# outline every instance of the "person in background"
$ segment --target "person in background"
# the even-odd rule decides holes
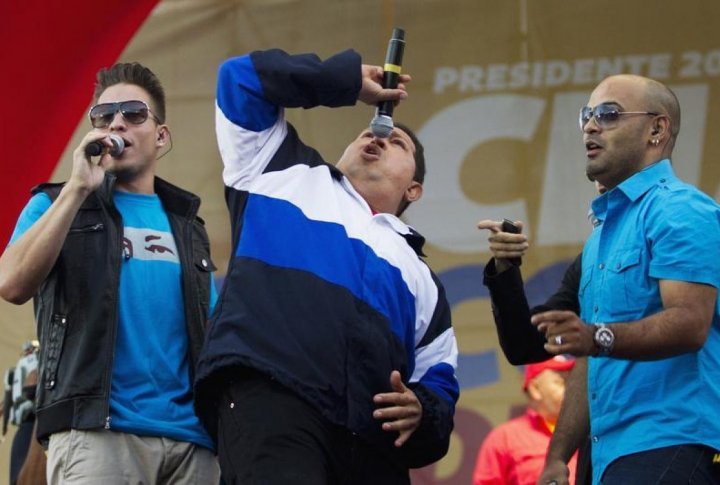
[[[565,379],[575,361],[564,356],[556,356],[545,361],[526,365],[524,375],[523,388],[528,404],[526,411],[523,415],[497,426],[487,435],[479,451],[473,476],[473,485],[534,485],[542,472],[547,450],[563,401],[565,386]],[[575,457],[569,464],[571,472],[575,470]]]
[[[526,296],[520,266],[523,257],[528,248],[527,236],[522,233],[523,221],[516,221],[509,226],[505,221],[497,221],[486,219],[479,222],[477,228],[489,231],[488,241],[492,257],[485,267],[483,281],[489,290],[494,320],[500,345],[506,358],[512,365],[522,365],[549,359],[554,355],[545,350],[546,338],[531,322],[531,315],[550,310],[564,310],[580,313],[578,294],[582,269],[582,253],[577,256],[567,268],[557,289],[545,302],[530,308]],[[577,485],[591,484],[592,480],[592,472],[590,460],[590,443],[589,436],[580,447],[577,459],[575,481]],[[594,181],[596,189],[599,194],[605,193],[606,189],[600,182]]]
[[[23,343],[21,356],[15,366],[6,372],[3,429],[3,437],[6,433],[8,422],[17,427],[11,447],[10,468],[10,484],[15,485],[22,466],[28,453],[33,434],[35,419],[35,401],[38,361],[37,354],[40,344],[35,340],[30,340]]]
[[[545,336],[531,323],[531,316],[536,313],[552,310],[565,310],[579,313],[580,309],[578,294],[582,270],[582,253],[576,256],[563,275],[560,285],[552,295],[542,304],[529,308],[520,269],[521,261],[529,246],[527,236],[522,233],[523,221],[515,221],[510,227],[505,222],[486,219],[478,222],[478,229],[489,231],[488,240],[492,257],[484,269],[483,283],[488,287],[499,341],[504,354],[511,364],[519,365],[546,360],[554,355],[545,349],[546,341]],[[594,181],[598,195],[605,193],[606,189],[601,183]]]

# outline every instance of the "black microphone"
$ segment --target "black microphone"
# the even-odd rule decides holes
[[[124,140],[120,136],[113,134],[109,135],[112,145],[109,149],[109,154],[114,158],[118,158],[125,148]],[[107,147],[101,140],[97,140],[85,146],[85,154],[88,156],[100,156]]]
[[[389,43],[385,61],[382,85],[383,89],[393,89],[397,88],[399,79],[401,72],[401,67],[405,44],[405,33],[403,29],[398,28],[394,28]],[[370,124],[370,129],[374,136],[381,138],[388,138],[394,127],[392,117],[394,106],[394,101],[382,101],[378,103],[375,115]]]

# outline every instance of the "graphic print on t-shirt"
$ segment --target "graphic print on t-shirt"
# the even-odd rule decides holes
[[[134,258],[144,260],[166,261],[170,262],[179,263],[176,245],[172,233],[145,228],[124,227],[123,250],[125,259]]]

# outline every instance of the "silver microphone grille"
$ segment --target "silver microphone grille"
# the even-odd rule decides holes
[[[119,157],[122,153],[125,147],[124,140],[119,136],[111,133],[110,137],[113,147],[109,150],[109,154],[114,158]]]
[[[374,136],[381,138],[388,138],[392,132],[394,126],[392,118],[388,116],[384,115],[375,115],[371,122],[369,127]]]

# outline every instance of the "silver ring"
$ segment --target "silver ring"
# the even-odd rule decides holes
[[[562,345],[563,343],[563,337],[560,335],[554,337],[554,341],[556,345]]]

